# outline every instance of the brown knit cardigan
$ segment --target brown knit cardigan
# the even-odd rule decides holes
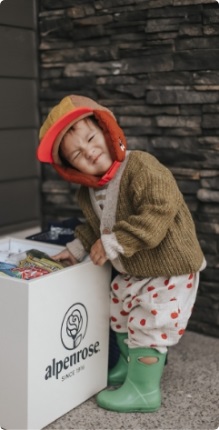
[[[123,266],[128,274],[139,277],[152,277],[180,275],[199,271],[204,259],[204,257],[197,238],[193,219],[171,172],[154,157],[146,152],[136,151],[131,151],[127,164],[121,179],[116,214],[116,222],[112,230],[115,234],[118,242],[123,247],[124,253],[119,256]],[[86,223],[76,228],[76,235],[81,241],[88,253],[92,245],[100,236],[100,222],[93,210],[90,199],[88,188],[82,186],[78,193],[79,203],[85,217]]]

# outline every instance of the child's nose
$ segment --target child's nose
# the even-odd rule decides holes
[[[91,145],[90,145],[86,147],[86,156],[88,159],[92,157],[93,157],[95,150],[93,146]]]

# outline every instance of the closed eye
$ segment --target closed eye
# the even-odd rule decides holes
[[[92,139],[93,139],[95,135],[93,135],[89,137],[88,142],[92,141]]]
[[[79,156],[81,152],[80,151],[76,151],[78,152],[74,153],[73,157],[73,161]]]

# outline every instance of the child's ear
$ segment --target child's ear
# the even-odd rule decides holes
[[[104,134],[109,150],[114,161],[123,161],[125,158],[125,154],[127,145],[125,136],[122,129],[119,126],[117,122],[113,116],[109,112],[102,110],[95,110],[94,115],[98,122],[98,124],[102,130]]]

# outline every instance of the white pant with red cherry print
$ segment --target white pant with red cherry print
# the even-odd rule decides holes
[[[128,344],[129,348],[145,347],[154,348],[163,353],[167,352],[167,347],[177,344],[184,332],[191,314],[196,297],[199,281],[199,272],[196,273],[178,276],[173,276],[168,279],[164,277],[139,279],[128,275],[117,275],[111,285],[111,326],[112,330],[121,333],[128,332]]]

